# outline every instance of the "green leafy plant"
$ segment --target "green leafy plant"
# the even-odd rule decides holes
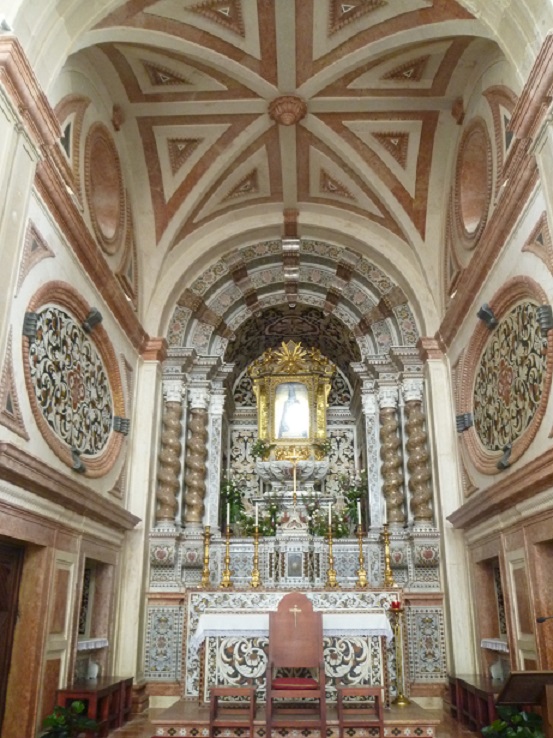
[[[99,726],[97,722],[87,717],[85,713],[85,704],[81,701],[72,701],[68,707],[56,706],[53,712],[44,719],[43,726],[47,731],[43,733],[41,738],[76,738],[86,731],[97,731]]]
[[[350,522],[355,526],[358,524],[358,510],[357,503],[360,502],[363,529],[367,530],[366,509],[366,505],[368,481],[366,470],[363,470],[353,476],[343,475],[339,478],[339,487],[344,499],[344,509]]]
[[[253,444],[250,450],[251,456],[255,459],[259,458],[262,460],[266,459],[269,455],[271,451],[275,448],[275,444],[270,444],[266,439],[258,438]]]
[[[309,516],[308,525],[308,530],[311,535],[324,537],[328,536],[328,507],[320,507],[316,501],[315,503],[308,503],[307,508]],[[339,511],[333,508],[332,513],[332,530],[333,538],[337,539],[348,537],[350,532],[349,521],[345,510]]]
[[[487,738],[543,738],[544,734],[543,729],[543,724],[541,716],[535,713],[522,710],[514,706],[497,706],[498,718],[490,725],[482,728],[482,734]]]
[[[240,489],[239,483],[230,479],[224,479],[221,484],[220,491],[222,506],[223,521],[226,523],[226,506],[229,505],[230,521],[232,523],[238,521],[244,509],[243,497],[243,493]]]

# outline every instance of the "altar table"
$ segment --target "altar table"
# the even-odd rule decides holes
[[[190,638],[191,645],[197,648],[205,638],[215,636],[247,636],[251,637],[268,636],[269,630],[269,612],[235,614],[231,613],[210,613],[202,614],[199,618],[197,628]],[[384,610],[362,613],[356,612],[322,613],[323,631],[324,636],[382,636],[389,640],[393,638],[393,632]]]
[[[276,610],[285,591],[267,591],[211,590],[190,592],[187,599],[183,666],[184,688],[183,697],[197,697],[200,703],[208,703],[210,687],[215,686],[256,686],[258,702],[264,702],[269,624],[269,613]],[[315,610],[321,612],[323,620],[323,643],[326,675],[327,701],[336,702],[336,685],[340,683],[353,686],[367,684],[386,684],[386,703],[389,699],[388,663],[393,659],[393,633],[387,614],[398,595],[397,591],[351,591],[332,592],[318,591],[307,592]]]

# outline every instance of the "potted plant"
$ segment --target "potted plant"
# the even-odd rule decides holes
[[[542,717],[536,713],[524,711],[515,706],[497,706],[498,718],[488,726],[483,727],[481,732],[487,738],[544,738]]]
[[[51,714],[45,717],[43,723],[43,727],[47,731],[41,734],[41,738],[77,738],[87,731],[94,731],[94,735],[98,729],[98,723],[85,715],[85,704],[81,701],[72,701],[68,707],[56,706]]]

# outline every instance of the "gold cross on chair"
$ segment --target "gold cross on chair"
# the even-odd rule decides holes
[[[297,605],[294,605],[294,607],[288,610],[294,614],[294,620],[295,628],[297,625],[297,613],[301,613],[302,612],[301,608],[298,608]]]

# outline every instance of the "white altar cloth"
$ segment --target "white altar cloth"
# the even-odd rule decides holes
[[[192,648],[197,649],[205,638],[212,636],[233,636],[237,637],[250,636],[269,636],[269,612],[243,613],[222,613],[204,613],[199,617],[197,629],[191,636],[190,643]],[[362,612],[322,613],[323,629],[323,634],[329,636],[384,636],[389,640],[393,638],[393,632],[388,619],[384,611]]]

